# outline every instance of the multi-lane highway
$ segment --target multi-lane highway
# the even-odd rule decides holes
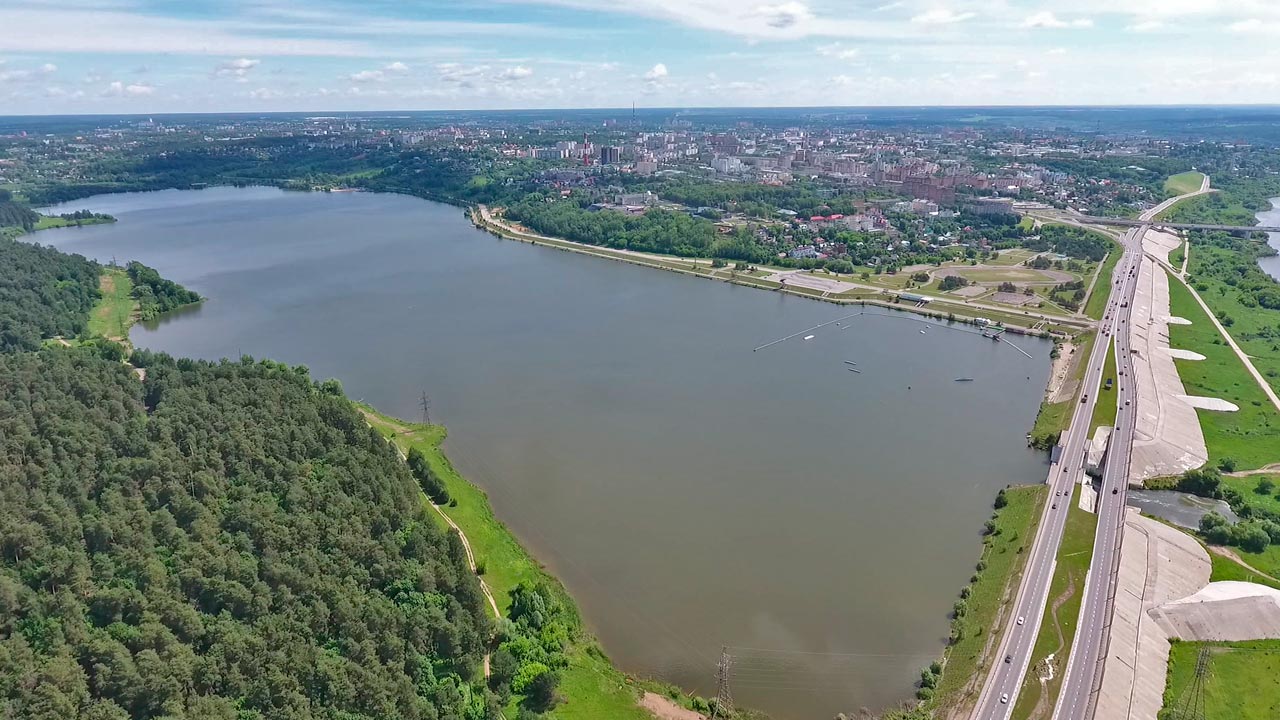
[[[1132,357],[1128,324],[1138,282],[1138,260],[1141,256],[1141,240],[1146,228],[1139,228],[1125,237],[1126,246],[1136,245],[1136,255],[1130,271],[1120,278],[1114,294],[1122,299],[1118,323],[1112,335],[1116,352],[1118,400],[1119,406],[1099,490],[1097,532],[1074,642],[1068,657],[1068,665],[1053,717],[1057,720],[1079,720],[1092,717],[1097,689],[1101,687],[1101,672],[1110,626],[1124,517],[1136,411],[1136,384],[1132,370]]]
[[[1081,401],[1077,404],[1068,430],[1060,441],[1061,451],[1057,462],[1050,465],[1048,481],[1050,492],[1024,571],[1018,594],[1007,621],[1007,627],[972,716],[976,720],[1002,720],[1010,716],[1023,678],[1026,674],[1048,596],[1074,486],[1083,480],[1089,430],[1098,388],[1101,383],[1108,345],[1118,335],[1126,335],[1128,313],[1136,283],[1136,271],[1141,255],[1141,228],[1126,233],[1122,241],[1123,255],[1113,274],[1115,285],[1107,304],[1099,336],[1087,361],[1081,392]],[[1123,494],[1112,496],[1107,490],[1108,500],[1119,500],[1123,508]],[[1128,347],[1126,338],[1123,362],[1128,365]],[[1131,374],[1126,372],[1125,383],[1131,383]],[[1122,406],[1128,417],[1133,408]],[[1127,388],[1120,395],[1133,392]]]

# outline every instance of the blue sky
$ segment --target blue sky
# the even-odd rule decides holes
[[[1280,103],[1280,0],[603,0],[5,0],[0,5],[0,114],[49,113],[592,107],[816,105]]]

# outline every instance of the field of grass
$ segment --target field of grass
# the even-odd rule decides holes
[[[542,582],[559,596],[559,601],[577,615],[576,605],[558,580],[546,572],[527,552],[505,526],[494,515],[485,493],[460,475],[453,467],[440,447],[446,436],[445,427],[411,423],[379,413],[370,406],[360,405],[361,409],[372,426],[406,452],[415,447],[425,455],[433,470],[442,478],[451,497],[457,500],[457,504],[443,509],[465,534],[479,563],[485,567],[484,577],[505,616],[510,604],[510,591],[523,581]],[[584,630],[568,652],[569,666],[563,671],[560,694],[569,699],[546,716],[566,720],[594,720],[598,718],[617,718],[636,720],[653,720],[637,703],[637,691],[625,675],[613,667],[594,639]],[[508,719],[516,717],[515,700],[507,710]]]
[[[1245,567],[1232,559],[1210,551],[1211,565],[1211,582],[1224,581],[1232,581],[1251,582],[1266,585],[1280,590],[1280,582],[1261,576],[1249,568]]]
[[[990,643],[990,654],[994,655],[998,638],[992,638],[992,630],[1002,628],[1006,619],[1000,617],[1001,609],[1013,600],[1026,558],[1025,553],[1032,543],[1048,490],[1046,485],[1012,487],[1005,490],[1007,505],[994,514],[995,531],[985,537],[981,561],[987,566],[978,575],[978,580],[969,586],[963,636],[947,650],[943,675],[939,683],[931,706],[940,717],[957,708],[973,702],[980,687],[972,684],[974,680],[981,682],[982,655]]]
[[[1083,597],[1084,584],[1091,558],[1098,517],[1078,508],[1079,486],[1075,487],[1071,498],[1049,498],[1058,502],[1070,502],[1063,538],[1057,556],[1057,564],[1040,630],[1032,654],[1032,661],[1018,697],[1012,717],[1018,720],[1049,717],[1063,679]],[[1053,654],[1054,679],[1042,685],[1039,680],[1045,660]]]
[[[120,269],[104,268],[100,281],[100,288],[101,297],[92,309],[88,326],[89,334],[116,340],[126,339],[137,307],[135,300],[131,297],[132,283],[127,273]]]
[[[35,231],[50,229],[68,227],[75,227],[102,224],[108,224],[116,221],[112,219],[102,218],[89,218],[81,220],[69,220],[64,218],[52,216],[41,216],[41,218],[34,227]]]
[[[1198,243],[1192,248],[1188,271],[1205,303],[1216,313],[1225,313],[1232,321],[1229,331],[1272,387],[1280,394],[1280,344],[1274,336],[1274,329],[1280,326],[1280,311],[1248,306],[1241,302],[1242,292],[1204,271],[1206,264],[1238,262],[1240,257],[1230,250]]]
[[[1239,547],[1230,547],[1232,551],[1236,553],[1245,564],[1275,578],[1280,578],[1280,545],[1270,545],[1260,553],[1251,552]],[[1248,568],[1241,568],[1245,574],[1249,574]]]
[[[1105,310],[1107,302],[1111,294],[1114,270],[1123,253],[1119,245],[1113,242],[1113,249],[1104,259],[1102,263],[1083,309],[1085,314],[1092,319],[1101,320]]]
[[[1202,648],[1209,649],[1210,656],[1207,674],[1204,680],[1203,718],[1229,718],[1233,720],[1273,720],[1280,716],[1280,639],[1243,642],[1172,642],[1171,647],[1163,709],[1160,715],[1162,720],[1173,718],[1186,689],[1192,682],[1198,657]]]
[[[1025,232],[1031,232],[1035,226],[1035,219],[1029,216],[1023,216],[1017,226]]]
[[[1204,177],[1202,173],[1194,171],[1189,171],[1171,176],[1165,181],[1164,188],[1166,192],[1171,196],[1182,195],[1200,190]]]
[[[1254,475],[1239,477],[1224,475],[1222,479],[1222,486],[1232,488],[1238,491],[1249,505],[1261,509],[1280,514],[1280,473],[1274,474]],[[1271,492],[1265,494],[1256,492],[1259,481],[1265,478],[1270,480],[1275,487]]]
[[[1176,269],[1180,269],[1183,262],[1186,256],[1186,243],[1185,242],[1170,252],[1168,257],[1170,265]]]
[[[1115,426],[1118,409],[1118,404],[1120,400],[1118,388],[1118,377],[1116,371],[1115,344],[1112,337],[1103,337],[1107,342],[1107,353],[1102,376],[1102,386],[1098,388],[1096,400],[1090,426],[1090,436],[1100,426]],[[1106,389],[1106,382],[1109,378],[1115,381],[1111,389]]]
[[[1233,458],[1241,469],[1253,469],[1280,460],[1280,416],[1231,348],[1227,345],[1210,320],[1185,286],[1172,277],[1169,282],[1171,315],[1189,319],[1192,325],[1170,325],[1170,347],[1193,350],[1206,356],[1204,361],[1175,360],[1177,370],[1189,394],[1222,398],[1239,406],[1239,412],[1222,412],[1197,410],[1209,453],[1209,463],[1214,466],[1223,458]]]

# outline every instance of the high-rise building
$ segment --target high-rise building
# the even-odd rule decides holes
[[[602,146],[599,151],[599,160],[601,164],[620,164],[622,151],[621,147],[615,146]]]

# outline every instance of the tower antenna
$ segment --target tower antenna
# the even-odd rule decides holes
[[[431,424],[430,411],[431,403],[427,394],[423,390],[420,401],[420,407],[422,411],[423,423],[429,425]]]

